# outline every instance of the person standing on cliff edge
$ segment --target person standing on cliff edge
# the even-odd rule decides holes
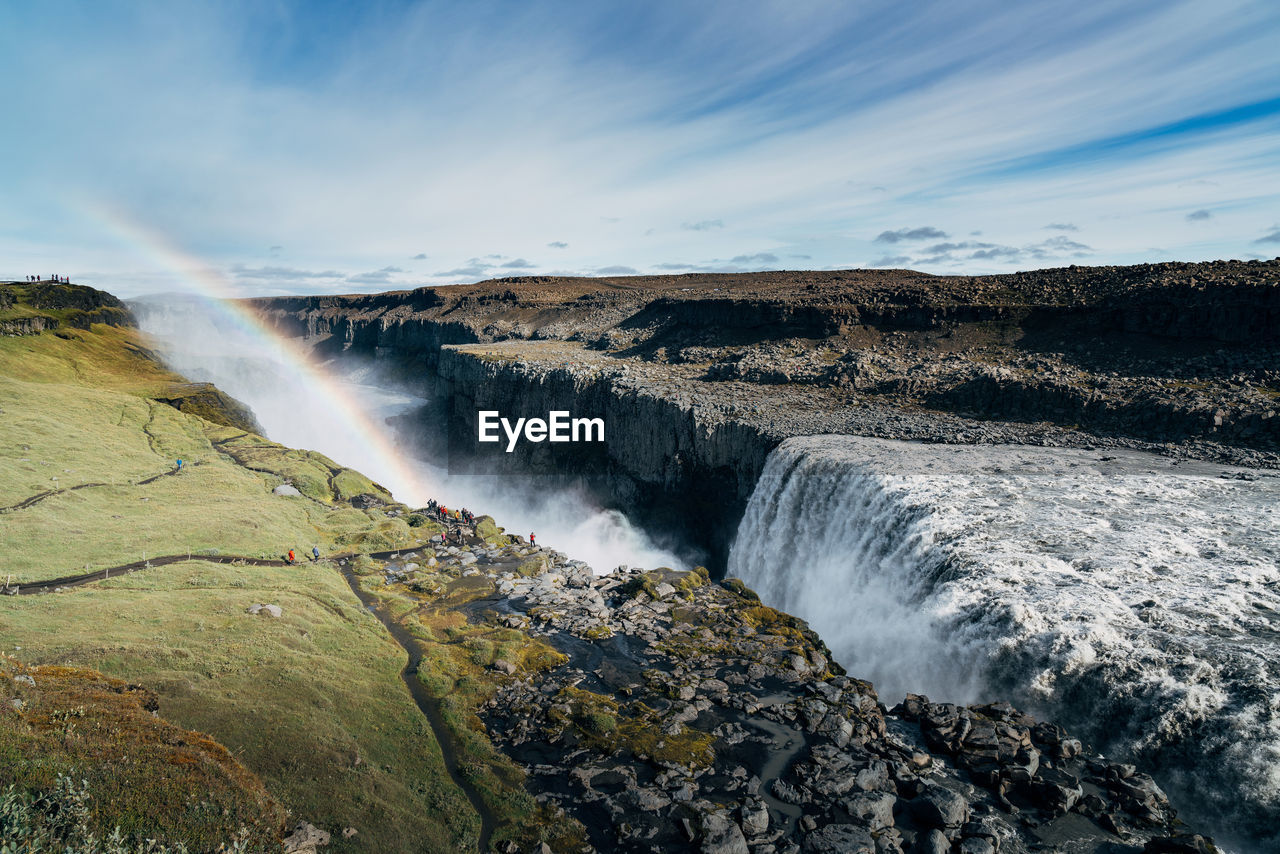
[[[534,545],[535,543],[535,533],[531,532],[529,537],[530,545]]]

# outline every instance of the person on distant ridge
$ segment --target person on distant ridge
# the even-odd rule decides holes
[[[178,471],[181,471],[183,467],[183,460],[180,458],[176,460],[176,467]]]
[[[529,539],[530,545],[534,545],[535,543],[535,537],[536,537],[535,533],[531,532],[530,535]]]
[[[287,554],[287,562],[292,565],[296,561],[294,550],[290,549]]]

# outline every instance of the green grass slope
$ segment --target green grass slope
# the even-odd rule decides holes
[[[442,851],[474,848],[479,819],[444,770],[439,747],[399,677],[406,656],[357,600],[333,565],[323,563],[277,568],[210,564],[195,559],[51,595],[0,597],[0,650],[31,666],[89,667],[154,691],[162,714],[176,725],[210,735],[262,782],[292,821],[307,820],[335,834],[329,851]],[[136,329],[93,324],[89,329],[0,337],[0,508],[0,580],[42,580],[162,554],[200,552],[274,556],[319,545],[323,553],[412,545],[434,532],[374,510],[357,510],[346,500],[360,492],[391,497],[365,477],[314,453],[283,448],[258,436],[160,402],[181,379],[156,363]],[[0,754],[0,781],[32,754],[29,740]],[[258,602],[278,604],[285,613],[279,620],[245,613]],[[144,801],[180,830],[183,820],[162,800]],[[271,489],[288,480],[304,493],[301,497],[276,496]],[[187,461],[181,473],[172,472],[178,456]],[[348,840],[340,835],[349,826],[358,832]]]

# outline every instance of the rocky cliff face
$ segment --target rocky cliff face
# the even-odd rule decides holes
[[[115,326],[136,326],[136,322],[123,302],[108,293],[84,286],[49,282],[30,283],[22,282],[0,283],[0,333],[14,335],[28,335],[66,327],[88,329],[92,323],[102,323]]]
[[[767,453],[786,436],[830,432],[937,441],[1128,446],[1257,465],[1276,465],[1280,435],[1280,261],[1058,269],[989,277],[937,277],[903,271],[837,271],[592,279],[521,277],[472,285],[362,296],[266,299],[252,304],[284,333],[307,338],[323,354],[355,353],[378,358],[406,381],[435,395],[452,418],[451,456],[464,454],[478,407],[533,417],[557,408],[607,421],[607,457],[594,473],[597,492],[639,518],[688,531],[715,565]],[[556,458],[521,447],[511,459],[532,468]]]
[[[553,815],[564,840],[555,850],[654,852],[760,852],[764,854],[987,854],[1056,850],[1095,854],[1213,854],[1213,842],[1185,831],[1156,781],[1132,767],[1109,762],[1056,725],[1035,720],[1003,702],[963,708],[912,695],[890,710],[868,682],[846,675],[805,622],[766,606],[739,581],[712,582],[705,570],[619,570],[601,577],[563,554],[496,534],[481,542],[468,529],[450,544],[397,555],[382,566],[382,595],[398,600],[396,614],[429,614],[444,605],[467,613],[465,632],[496,638],[519,633],[529,648],[546,649],[537,667],[504,656],[488,660],[494,644],[470,646],[486,669],[467,678],[492,680],[492,690],[474,693],[476,726],[525,773],[520,783]]]

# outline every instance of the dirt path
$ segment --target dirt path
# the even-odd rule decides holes
[[[57,495],[93,487],[101,487],[115,485],[103,482],[91,482],[69,487],[46,491],[33,495],[14,505],[0,508],[0,513],[6,513],[28,508],[46,499]],[[182,469],[175,467],[142,480],[119,485],[125,485],[140,486],[150,484],[163,477],[178,474]],[[200,462],[184,463],[183,469],[202,465],[201,461]]]
[[[0,508],[0,513],[5,513],[27,508],[53,496],[87,488],[105,486],[109,484],[98,482],[91,482],[80,485],[42,492],[31,496],[14,505]]]

